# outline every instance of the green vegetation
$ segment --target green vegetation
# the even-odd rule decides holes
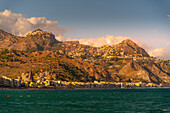
[[[0,66],[8,66],[8,64],[4,63],[0,63]]]
[[[7,49],[0,51],[1,56],[3,53],[3,55],[9,53],[9,50]]]

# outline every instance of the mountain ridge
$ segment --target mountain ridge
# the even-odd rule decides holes
[[[57,40],[56,41],[54,34],[50,33],[51,32],[44,31],[40,29],[37,29],[29,33],[24,37],[19,37],[6,32],[2,30],[0,30],[0,37],[1,39],[4,38],[4,40],[1,40],[0,46],[3,48],[9,49],[20,50],[28,51],[29,50],[33,50],[37,51],[41,50],[54,50],[55,47],[52,46],[59,43],[63,43]],[[139,47],[139,46],[129,39],[125,40],[124,40],[120,43],[116,45],[115,44],[116,50],[116,51],[120,51],[124,50],[124,54],[142,54],[144,56],[149,56],[147,52],[143,49]],[[8,41],[10,41],[10,44],[6,45],[7,41],[9,43]],[[71,41],[69,42],[73,42],[75,41]],[[12,38],[9,38],[10,37]]]

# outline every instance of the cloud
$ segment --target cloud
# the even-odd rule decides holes
[[[165,48],[158,48],[148,51],[149,55],[152,56],[163,59],[170,59],[170,52]]]
[[[29,32],[39,28],[39,29],[46,30],[55,34],[56,38],[58,37],[61,41],[64,36],[66,32],[66,29],[64,28],[59,27],[58,24],[60,22],[56,21],[52,21],[48,20],[44,17],[35,17],[27,18],[25,17],[21,14],[12,13],[12,12],[8,10],[4,10],[4,12],[0,12],[0,29],[2,29],[13,34],[21,36],[24,36]]]
[[[119,43],[123,41],[123,40],[130,39],[140,46],[141,47],[145,49],[149,49],[149,47],[148,46],[137,39],[133,39],[129,37],[118,36],[116,37],[112,35],[107,35],[103,37],[92,38],[86,39],[74,39],[72,40],[77,40],[82,44],[89,45],[97,47],[100,47],[104,45],[114,45]]]
[[[170,17],[170,15],[166,15],[169,17]]]
[[[165,43],[167,44],[165,45],[169,46],[170,45],[170,41]]]
[[[98,47],[105,45],[111,45],[119,43],[124,40],[127,39],[129,39],[129,37],[124,37],[120,36],[116,37],[112,35],[107,35],[103,37],[92,38],[86,39],[74,39],[72,40],[77,40],[82,44],[89,45],[93,46]]]
[[[132,41],[133,41],[140,47],[146,50],[148,50],[152,48],[152,47],[149,46],[138,39],[132,39]]]

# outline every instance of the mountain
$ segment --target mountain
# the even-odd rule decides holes
[[[115,46],[116,50],[116,51],[120,51],[124,52],[125,55],[135,55],[149,57],[149,55],[144,49],[140,47],[135,43],[129,39],[127,39],[123,41]]]
[[[24,37],[15,36],[2,30],[0,30],[0,46],[1,48],[10,49],[27,51],[30,50],[36,51],[51,50],[66,49],[65,47],[67,47],[67,50],[68,52],[74,50],[79,49],[76,47],[81,45],[83,47],[90,48],[94,48],[87,45],[82,45],[80,44],[76,41],[65,41],[62,43],[55,39],[55,37],[52,33],[38,29],[34,31],[29,33]],[[127,39],[118,44],[113,47],[114,48],[116,52],[122,53],[125,55],[132,55],[144,56],[148,57],[149,56],[147,52],[132,41],[129,39]],[[77,46],[72,46],[76,44]],[[70,47],[68,48],[67,46],[69,45]]]
[[[38,29],[34,31],[29,33],[25,38],[25,42],[27,43],[27,47],[30,47],[27,49],[32,50],[37,50],[35,51],[40,50],[42,51],[43,50],[50,50],[54,43],[55,44],[60,42],[56,40],[54,35],[52,33],[45,31],[43,31],[39,29]]]
[[[113,46],[105,45],[101,47],[94,47],[89,45],[85,45],[81,44],[77,41],[69,41],[59,42],[52,33],[38,29],[29,33],[24,37],[15,36],[0,29],[0,75],[11,76],[17,76],[28,71],[33,70],[33,72],[44,70],[51,71],[55,73],[59,79],[69,81],[90,81],[94,80],[109,81],[120,81],[127,82],[131,81],[133,82],[138,81],[158,83],[170,83],[170,61],[156,58],[150,57],[146,51],[140,47],[135,43],[129,39],[125,40],[118,44]],[[34,52],[28,51],[33,50]]]
[[[11,46],[20,40],[21,38],[17,36],[15,36],[9,33],[2,30],[0,30],[0,47],[2,48],[6,48],[7,49],[11,47],[9,46]]]
[[[11,34],[4,31],[0,30],[0,44],[1,48],[9,49],[20,50],[26,51],[31,50],[37,51],[41,50],[39,51],[46,50],[50,50],[54,43],[55,44],[60,42],[56,40],[54,35],[52,33],[45,31],[43,31],[39,29],[36,30],[27,34],[26,37],[21,37],[15,36]]]

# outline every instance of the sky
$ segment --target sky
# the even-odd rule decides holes
[[[106,44],[116,44],[120,42],[125,39],[129,38],[136,42],[140,46],[147,50],[150,55],[161,58],[170,59],[170,0],[0,0],[0,29],[2,29],[17,35],[26,35],[30,31],[39,28],[55,33],[57,40],[79,40],[83,44],[89,44],[95,46],[100,46]]]

